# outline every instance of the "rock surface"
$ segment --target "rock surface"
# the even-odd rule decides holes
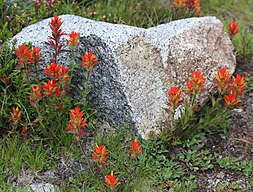
[[[199,69],[204,72],[207,79],[205,89],[207,90],[199,99],[201,103],[207,98],[208,94],[214,90],[213,78],[216,74],[218,69],[222,67],[227,67],[232,75],[234,71],[236,62],[231,41],[223,29],[223,25],[219,20],[214,17],[205,17],[184,19],[146,29],[123,25],[113,24],[95,21],[72,15],[63,15],[59,17],[63,20],[62,30],[69,34],[71,31],[80,32],[80,38],[81,44],[76,48],[77,55],[76,62],[80,61],[83,54],[87,51],[93,51],[96,55],[100,62],[94,73],[90,78],[90,82],[94,84],[94,89],[90,96],[90,100],[103,119],[114,124],[128,123],[137,129],[139,134],[145,139],[150,131],[158,132],[165,119],[168,118],[163,109],[167,98],[167,92],[170,86],[185,86],[187,80],[193,71]],[[45,64],[49,64],[52,52],[45,44],[51,32],[49,26],[50,18],[25,28],[13,38],[17,39],[18,45],[25,42],[29,42],[43,49],[42,55],[46,58],[40,67],[45,68]],[[59,63],[68,66],[70,59],[70,51],[63,54],[59,57]],[[84,78],[81,73],[76,73],[73,80],[76,84],[76,90],[81,89],[80,86]]]

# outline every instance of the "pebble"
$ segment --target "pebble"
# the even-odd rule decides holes
[[[234,111],[239,113],[243,112],[243,109],[239,108],[238,109],[234,109]]]
[[[225,175],[223,172],[219,172],[217,175],[217,179],[218,178],[222,179]]]

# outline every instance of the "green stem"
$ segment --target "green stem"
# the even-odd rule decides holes
[[[7,104],[7,89],[4,89],[3,87],[3,92],[4,92],[3,96],[3,100],[1,108],[1,113],[0,114],[3,114],[4,106],[5,105]]]
[[[196,98],[196,94],[192,94],[190,99],[190,103],[188,109],[188,111],[186,107],[187,117],[191,117],[193,115],[194,109],[194,105]]]
[[[174,109],[172,110],[171,111],[172,118],[170,124],[172,134],[174,131],[174,120],[175,110]]]
[[[35,72],[36,76],[35,79],[38,84],[40,83],[38,83],[39,81],[39,63],[37,60],[35,63]]]
[[[8,136],[9,136],[13,133],[15,132],[13,131],[16,131],[18,126],[18,122],[15,122],[13,126],[12,125],[12,129],[13,130],[9,131]]]
[[[35,106],[36,111],[38,115],[38,118],[40,126],[44,129],[45,129],[45,127],[42,121],[43,119],[40,112],[39,111],[38,106]]]
[[[190,107],[192,107],[196,99],[196,94],[192,94],[190,102]]]
[[[73,72],[74,70],[75,64],[74,60],[75,56],[74,50],[71,50],[72,60],[71,58],[70,65],[70,76],[71,80],[73,76]]]
[[[25,72],[25,76],[28,86],[31,87],[31,85],[28,73],[28,69],[27,66],[28,68],[27,63],[24,63]]]

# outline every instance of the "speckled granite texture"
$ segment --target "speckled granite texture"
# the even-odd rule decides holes
[[[80,61],[83,54],[87,51],[93,51],[97,56],[100,62],[90,80],[94,85],[94,89],[89,98],[92,104],[99,112],[100,117],[109,122],[115,124],[127,123],[136,128],[142,137],[145,139],[150,131],[158,132],[167,116],[164,112],[165,103],[167,99],[167,92],[170,86],[184,86],[188,78],[195,69],[199,69],[206,74],[207,80],[205,89],[208,91],[199,98],[200,104],[207,98],[209,93],[213,91],[214,87],[213,78],[219,68],[224,67],[228,68],[232,74],[235,68],[235,58],[231,41],[223,29],[223,25],[219,20],[214,17],[205,17],[184,19],[146,29],[116,24],[112,24],[95,21],[72,15],[63,15],[59,17],[64,21],[62,28],[67,34],[73,31],[82,33],[80,38],[81,44],[76,48],[77,54],[76,62]],[[41,65],[41,68],[45,68],[45,64],[50,63],[51,50],[45,44],[50,34],[49,22],[50,18],[25,28],[18,34],[14,38],[18,39],[18,44],[25,42],[31,42],[35,45],[43,49],[42,55],[46,58]],[[76,89],[80,91],[83,78],[80,68],[77,72],[73,80],[76,85]],[[61,55],[59,63],[68,66],[70,58],[70,52],[67,51]]]

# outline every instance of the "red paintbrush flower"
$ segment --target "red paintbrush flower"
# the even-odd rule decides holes
[[[201,6],[199,0],[186,0],[186,2],[191,14],[194,15],[201,15],[202,13]]]
[[[136,137],[133,142],[130,142],[130,149],[127,151],[130,153],[132,153],[131,156],[132,159],[136,159],[138,155],[140,155],[142,153],[142,149],[140,143],[137,139]]]
[[[57,33],[58,35],[62,35],[64,34],[60,32],[62,32],[60,29],[60,28],[63,23],[59,17],[58,16],[54,16],[52,20],[51,18],[50,24],[50,28],[55,35]]]
[[[93,154],[93,160],[97,162],[97,163],[100,168],[102,164],[106,163],[106,156],[108,153],[104,145],[99,146],[97,145],[94,147],[95,151]]]
[[[221,93],[227,90],[229,86],[230,78],[229,73],[226,68],[221,68],[218,72],[215,78],[215,81],[218,88]]]
[[[56,62],[52,62],[44,71],[43,69],[43,73],[49,76],[54,79],[57,77],[58,77],[59,67],[59,66]]]
[[[105,178],[105,186],[110,187],[111,191],[113,191],[117,185],[118,186],[120,184],[119,179],[115,176],[113,172],[110,172],[112,173],[106,175]]]
[[[48,45],[53,49],[54,49],[53,58],[54,56],[54,62],[57,62],[57,57],[62,50],[62,46],[60,42],[60,37],[67,34],[60,29],[60,28],[63,23],[59,17],[58,16],[54,16],[52,20],[51,18],[50,25],[50,29],[52,30],[52,34],[53,35],[49,36],[49,41]]]
[[[10,118],[11,120],[14,125],[18,125],[17,124],[20,120],[21,119],[21,115],[22,111],[17,107],[15,108],[13,108],[11,114],[10,113],[11,117]]]
[[[81,113],[80,108],[76,107],[70,111],[70,119],[69,124],[67,124],[66,132],[70,133],[74,133],[76,135],[74,136],[81,137],[83,136],[87,133],[84,130],[84,129],[87,125],[88,127],[87,120],[83,118],[83,117],[85,113],[86,112],[82,112]]]
[[[174,8],[176,8],[181,9],[186,8],[187,3],[186,5],[187,0],[174,0],[172,3],[171,7]]]
[[[186,91],[190,92],[191,93],[196,95],[200,93],[204,86],[204,85],[206,78],[204,78],[204,74],[201,72],[199,71],[201,70],[196,70],[189,79],[187,84],[186,85]]]
[[[231,91],[228,95],[224,96],[224,99],[225,103],[224,103],[227,108],[231,108],[229,107],[233,106],[237,105],[239,101],[237,99],[237,95],[232,93]]]
[[[245,88],[246,90],[247,86],[245,82],[244,77],[240,76],[242,75],[237,74],[235,78],[233,75],[232,79],[232,83],[230,88],[232,92],[233,93],[237,95],[242,95]]]
[[[20,69],[26,67],[26,70],[29,70],[29,67],[26,65],[33,62],[32,55],[32,50],[30,50],[29,51],[28,46],[24,45],[19,45],[17,49],[14,53],[18,58],[18,64],[20,64],[16,67]]]
[[[180,97],[181,97],[181,93],[182,93],[181,89],[177,87],[171,87],[169,91],[168,90],[168,95],[169,99],[168,97],[169,102],[168,100],[167,105],[171,106],[172,110],[175,110],[180,104],[181,106],[182,101]]]
[[[82,61],[80,62],[81,66],[82,66],[90,70],[92,70],[95,65],[99,64],[99,62],[98,62],[96,57],[93,52],[89,52],[85,54],[82,56]]]
[[[229,25],[228,23],[229,29],[229,34],[231,38],[231,39],[239,32],[238,23],[237,23],[234,21],[232,21]]]
[[[71,49],[74,49],[74,46],[78,44],[80,44],[80,41],[79,43],[78,39],[80,35],[79,31],[78,33],[72,31],[69,35],[70,39],[68,40],[67,41],[68,46],[69,45]]]
[[[40,101],[43,96],[41,92],[41,87],[39,86],[32,86],[32,93],[29,97],[30,101],[32,104],[33,105],[37,105],[39,101]]]
[[[48,82],[43,84],[42,86],[41,84],[41,87],[44,91],[46,96],[49,96],[55,93],[57,89],[56,81],[54,80],[48,80]]]
[[[32,49],[32,53],[31,53],[33,61],[35,62],[39,62],[41,59],[41,55],[40,51],[41,53],[41,48],[36,48],[35,45]]]

